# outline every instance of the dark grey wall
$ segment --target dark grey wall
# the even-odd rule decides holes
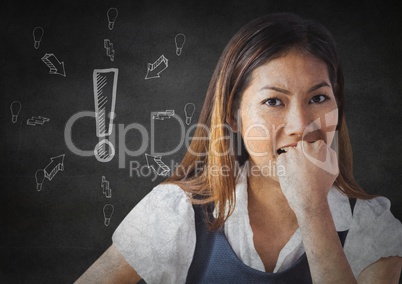
[[[391,200],[393,213],[402,220],[402,151],[398,150],[402,143],[401,86],[402,62],[401,23],[396,8],[379,1],[374,3],[342,5],[335,1],[197,1],[101,1],[10,1],[1,8],[1,56],[0,79],[2,136],[0,150],[2,196],[0,246],[0,283],[72,283],[111,243],[111,236],[116,227],[133,206],[163,178],[130,176],[129,161],[136,162],[147,172],[145,155],[135,156],[123,155],[126,162],[119,166],[119,152],[126,147],[132,151],[139,148],[143,142],[140,132],[134,129],[125,134],[116,127],[138,123],[151,130],[151,111],[175,110],[177,117],[184,118],[184,106],[190,102],[195,104],[193,123],[197,120],[211,75],[220,54],[228,40],[242,25],[262,14],[280,11],[290,11],[323,23],[333,34],[338,43],[346,80],[346,112],[354,153],[356,178],[367,192],[384,195]],[[102,163],[91,157],[82,157],[70,151],[65,142],[64,129],[71,116],[81,111],[94,111],[93,69],[115,68],[119,70],[115,111],[116,156],[110,162]],[[176,148],[181,130],[177,119],[155,120],[155,150],[162,152]],[[92,116],[78,119],[72,129],[72,138],[76,146],[83,150],[92,151],[98,140],[96,133],[96,121]],[[56,162],[46,169],[58,171],[51,180],[45,179],[40,192],[36,188],[35,172],[49,165],[51,158],[64,154],[63,168]],[[154,63],[162,54],[168,59],[168,68],[160,73],[160,78],[145,80],[148,63]],[[47,53],[53,53],[60,62],[64,62],[65,76],[49,73],[49,69],[41,59]],[[180,161],[185,149],[184,145],[176,153],[163,156],[163,160],[169,166]],[[186,34],[186,40],[181,56],[176,55],[174,39],[177,33]],[[117,8],[118,14],[113,30],[108,29],[107,11],[111,7]],[[107,204],[115,206],[109,227],[104,225],[103,207]],[[36,26],[43,27],[44,34],[38,49],[34,48],[33,31]],[[10,108],[13,101],[21,102],[21,109],[16,123],[12,123]],[[104,39],[110,39],[116,54],[113,62],[106,55]],[[28,125],[26,121],[35,115],[50,119],[42,125]],[[109,199],[102,192],[102,175],[110,184],[112,195]],[[145,146],[150,152],[150,142]]]

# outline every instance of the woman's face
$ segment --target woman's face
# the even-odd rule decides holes
[[[330,81],[326,64],[318,58],[292,50],[282,56],[271,61],[253,71],[251,83],[243,94],[239,112],[241,123],[241,134],[250,157],[251,174],[257,174],[278,180],[277,176],[285,173],[286,169],[276,169],[276,158],[282,153],[281,149],[294,146],[301,140],[311,142],[322,140],[330,145],[333,139],[338,119],[337,104]]]

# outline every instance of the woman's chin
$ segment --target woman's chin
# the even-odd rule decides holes
[[[284,168],[280,166],[278,167],[276,164],[276,159],[271,159],[273,160],[259,161],[251,161],[250,165],[249,174],[251,176],[258,178],[263,178],[272,181],[279,182],[279,176],[287,174],[286,173]]]

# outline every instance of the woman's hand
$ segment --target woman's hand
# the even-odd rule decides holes
[[[286,175],[279,177],[280,186],[290,206],[295,213],[297,218],[309,264],[312,279],[314,283],[357,283],[342,248],[330,211],[327,197],[329,190],[334,182],[339,172],[336,153],[322,140],[318,140],[312,143],[303,141],[299,141],[296,147],[292,147],[288,148],[286,153],[282,153],[277,159],[277,166],[284,166]]]
[[[288,147],[285,153],[280,154],[277,159],[276,167],[284,167],[286,175],[278,176],[281,188],[290,206],[295,212],[296,215],[310,209],[313,210],[317,206],[327,201],[327,196],[330,188],[334,182],[339,172],[337,157],[336,152],[332,149],[322,140],[318,140],[312,143],[304,141],[299,141],[296,147]]]

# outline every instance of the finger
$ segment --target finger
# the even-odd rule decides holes
[[[337,152],[332,149],[333,148],[328,147],[329,155],[331,163],[331,167],[334,169],[336,169],[336,171],[334,170],[335,175],[337,176],[339,175],[339,171],[338,156]]]

